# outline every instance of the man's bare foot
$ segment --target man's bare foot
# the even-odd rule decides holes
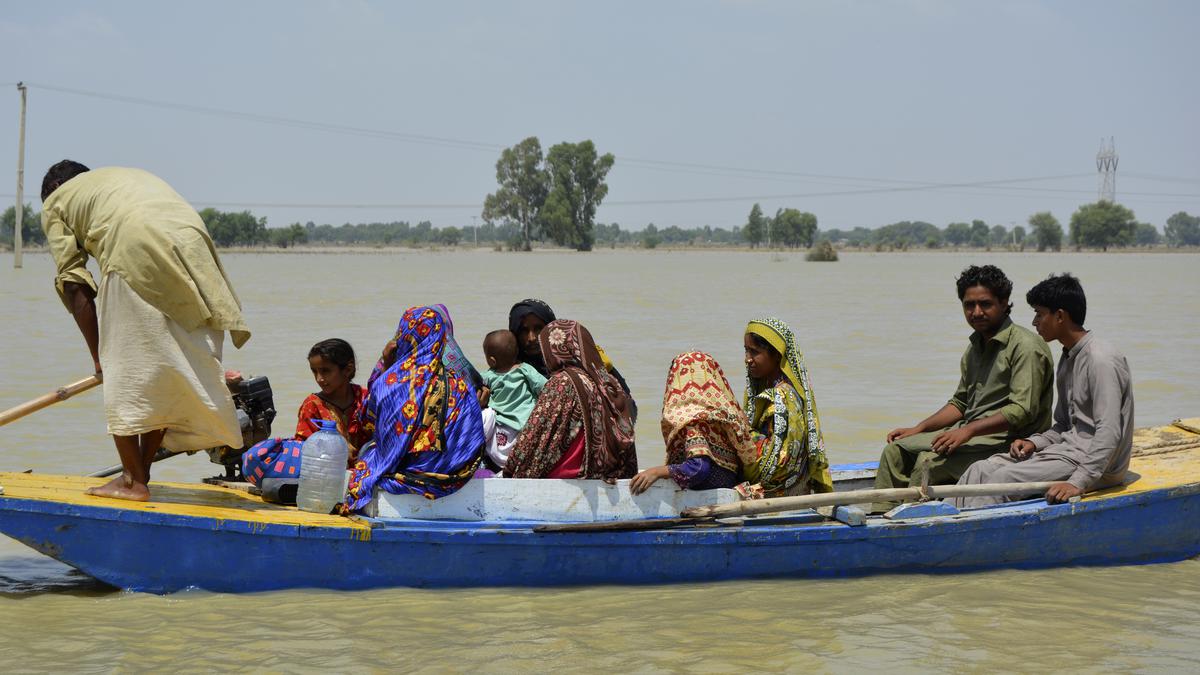
[[[134,501],[148,501],[150,497],[149,489],[145,484],[128,479],[123,475],[119,475],[104,485],[87,489],[85,494],[101,497]]]

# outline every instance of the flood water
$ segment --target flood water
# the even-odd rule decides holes
[[[360,668],[436,672],[484,669],[489,671],[972,670],[1193,670],[1200,667],[1200,560],[1149,566],[676,585],[563,589],[386,590],[361,592],[292,591],[238,596],[189,591],[164,597],[114,591],[6,538],[0,542],[0,655],[6,671],[210,670],[341,671]],[[1013,320],[1027,326],[1033,314],[1022,298],[1029,286],[1052,272],[1070,271],[1082,278],[1089,297],[1088,326],[1126,352],[1133,372],[1139,427],[1200,415],[1200,256],[1181,254],[845,254],[837,264],[806,263],[800,253],[614,251],[507,254],[482,251],[223,255],[255,337],[240,351],[226,344],[226,366],[270,377],[280,415],[274,430],[286,434],[300,401],[315,388],[304,357],[317,340],[338,335],[353,343],[365,374],[407,306],[443,302],[451,309],[459,342],[478,366],[483,334],[505,326],[508,306],[530,295],[548,301],[561,318],[580,319],[625,375],[642,410],[637,430],[641,466],[663,462],[658,414],[667,366],[674,354],[695,348],[711,352],[723,365],[736,392],[744,387],[741,340],[747,319],[773,314],[791,324],[806,355],[832,463],[876,459],[887,430],[923,419],[952,395],[968,333],[953,290],[956,273],[973,262],[999,264],[1015,282]],[[91,362],[79,333],[52,290],[53,264],[46,254],[26,254],[24,270],[13,270],[11,254],[0,255],[0,410],[91,374]],[[85,474],[117,462],[96,389],[0,429],[0,469]],[[194,480],[220,471],[201,454],[156,464],[156,480]]]

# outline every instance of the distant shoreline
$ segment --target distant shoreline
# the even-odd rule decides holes
[[[431,246],[309,245],[301,245],[285,248],[274,246],[253,246],[217,247],[218,254],[290,254],[294,255],[309,254],[318,255],[341,254],[362,255],[473,252],[519,255],[524,252],[503,250],[499,251],[491,246]],[[605,254],[610,252],[671,253],[703,253],[726,252],[803,255],[813,249],[799,248],[753,248],[746,246],[659,246],[652,248],[636,246],[598,247],[587,253]],[[1013,255],[1039,255],[1036,249],[1017,250],[957,247],[893,249],[875,250],[871,248],[846,247],[836,249],[839,255],[899,255],[924,254],[989,253]],[[1064,247],[1061,251],[1045,251],[1040,253],[1085,254],[1200,254],[1200,247],[1177,247],[1155,246],[1151,247],[1112,247],[1107,251],[1091,248],[1076,250]],[[555,253],[577,253],[574,249],[562,247],[535,247],[530,253],[536,254]],[[46,246],[23,247],[23,254],[46,254],[49,250]],[[12,246],[0,245],[0,253],[13,253]]]

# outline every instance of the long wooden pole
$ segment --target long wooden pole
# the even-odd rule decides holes
[[[921,488],[899,488],[895,489],[861,490],[745,501],[731,504],[697,507],[685,510],[681,517],[581,523],[560,523],[539,525],[532,528],[536,532],[597,532],[665,529],[709,524],[717,526],[728,524],[715,520],[722,517],[789,511],[811,508],[883,501],[921,499]],[[932,486],[923,488],[928,498],[1011,495],[1038,493],[1049,489],[1051,482]]]
[[[16,84],[21,96],[19,131],[19,144],[17,170],[16,202],[15,207],[14,258],[14,268],[22,268],[22,255],[23,239],[22,235],[24,206],[23,199],[24,160],[25,148],[25,128],[27,89],[23,82]]]
[[[703,506],[687,509],[680,514],[686,518],[704,518],[759,514],[831,506],[876,502],[909,501],[925,498],[936,499],[959,497],[1020,495],[1044,492],[1054,483],[1050,482],[1015,483],[929,486],[922,488],[873,489],[743,501],[731,504]]]
[[[77,394],[101,384],[101,379],[95,375],[67,385],[49,393],[4,411],[0,413],[0,427],[20,418],[54,404],[68,399]]]
[[[124,468],[120,463],[101,470],[88,474],[87,477],[107,477],[122,472]],[[150,463],[154,463],[167,458],[172,457],[178,454],[187,454],[185,453],[176,453],[164,448],[160,448],[153,457]]]

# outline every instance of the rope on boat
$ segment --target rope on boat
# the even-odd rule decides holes
[[[1149,446],[1134,448],[1132,455],[1139,457],[1158,455],[1200,448],[1200,440],[1196,439],[1184,439],[1186,440],[1166,443]]]
[[[1152,450],[1170,447],[1188,445],[1192,445],[1200,442],[1200,438],[1185,438],[1168,441],[1166,441],[1138,447],[1137,449],[1144,450]]]

